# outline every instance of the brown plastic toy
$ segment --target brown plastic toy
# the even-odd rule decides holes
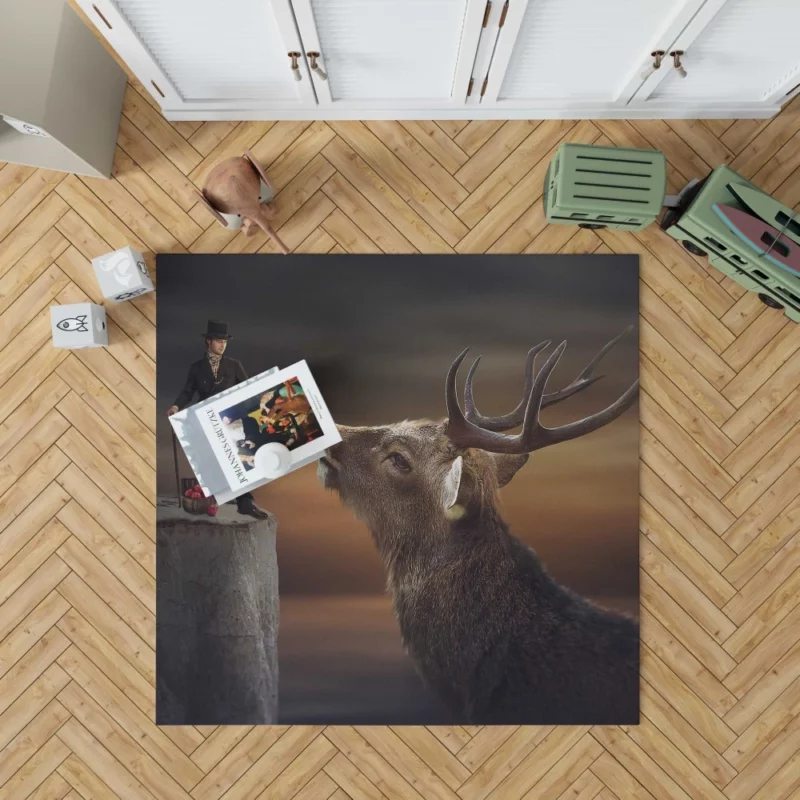
[[[223,214],[239,218],[246,236],[251,237],[259,227],[273,239],[283,254],[289,253],[289,249],[270,225],[269,219],[275,216],[276,211],[270,204],[274,191],[264,171],[249,151],[245,149],[244,156],[226,159],[214,167],[208,175],[200,198],[211,213],[226,228],[239,228],[238,219],[226,220]],[[269,188],[269,196],[265,202],[262,198],[262,182]]]

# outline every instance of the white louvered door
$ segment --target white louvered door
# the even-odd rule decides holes
[[[392,109],[438,107],[464,104],[487,0],[291,0],[306,59],[310,62],[310,54],[317,53],[316,62],[327,78],[315,72],[312,78],[320,106]]]
[[[634,104],[694,104],[699,109],[710,104],[722,102],[783,102],[800,89],[800,0],[716,0],[703,10],[704,24],[700,27],[696,21],[678,37],[670,49],[684,51],[681,60],[687,76],[682,77],[672,68],[644,85],[634,99]]]
[[[188,109],[213,112],[227,108],[245,109],[298,108],[316,106],[316,100],[304,59],[298,59],[298,70],[292,71],[289,52],[300,52],[301,48],[289,0],[113,0],[76,0],[164,109]]]
[[[488,72],[485,91],[480,104],[504,107],[560,107],[625,105],[642,84],[641,74],[652,60],[650,53],[673,41],[703,4],[704,0],[521,0],[509,0],[509,8]]]
[[[171,120],[339,119],[656,118],[763,118],[776,114],[782,104],[800,93],[800,47],[795,42],[800,25],[800,0],[73,0],[94,23]],[[683,51],[681,72],[674,67],[670,51]],[[653,51],[665,52],[659,69],[653,70]]]

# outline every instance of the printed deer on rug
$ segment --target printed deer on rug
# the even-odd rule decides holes
[[[466,379],[463,412],[457,396],[456,376],[467,349],[453,361],[446,379],[446,421],[413,420],[379,427],[339,427],[343,439],[319,462],[319,477],[370,529],[387,574],[387,584],[404,643],[422,678],[463,721],[478,724],[634,724],[638,722],[639,645],[638,624],[628,617],[608,611],[555,582],[534,551],[514,536],[498,511],[498,490],[508,484],[534,451],[588,434],[615,420],[636,402],[638,380],[610,407],[583,419],[550,429],[539,423],[540,410],[586,389],[601,377],[593,374],[597,364],[628,330],[604,346],[574,381],[559,391],[544,393],[547,381],[567,345],[562,341],[537,373],[534,359],[551,343],[541,342],[527,354],[525,395],[516,410],[502,417],[483,417],[474,404],[472,381],[480,359],[473,364]],[[505,433],[522,425],[518,435]]]

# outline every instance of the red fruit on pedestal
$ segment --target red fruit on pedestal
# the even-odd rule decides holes
[[[194,493],[192,489],[187,489],[184,494],[184,496],[188,498],[192,498],[194,497]]]
[[[207,510],[207,514],[210,516],[216,516],[218,512],[218,506],[213,504],[208,506]]]
[[[193,498],[196,499],[203,499],[204,496],[202,490],[196,490],[193,494]]]

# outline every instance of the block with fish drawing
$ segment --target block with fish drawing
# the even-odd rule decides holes
[[[104,298],[121,302],[152,291],[154,286],[142,254],[130,247],[126,246],[118,250],[99,256],[91,261]]]
[[[68,305],[56,305],[50,307],[53,346],[57,348],[77,349],[88,347],[108,346],[108,335],[105,309],[98,305],[86,302]]]

